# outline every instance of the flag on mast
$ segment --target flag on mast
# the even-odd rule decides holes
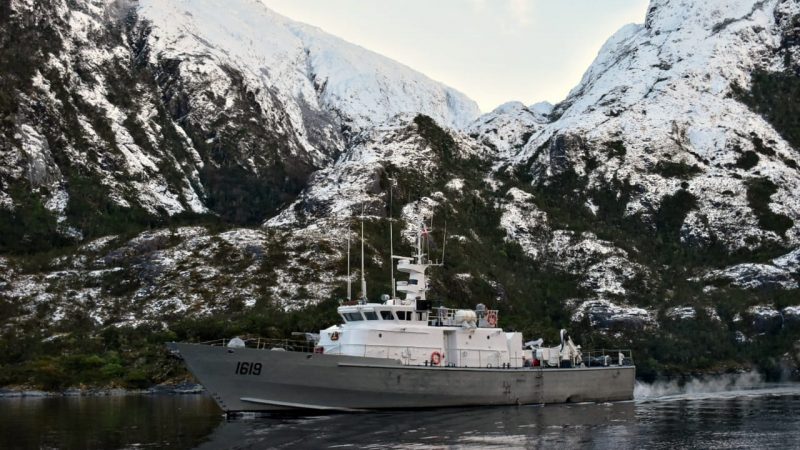
[[[433,251],[437,251],[437,246],[429,230],[423,221],[422,228],[422,235],[425,239],[427,243],[429,248]]]

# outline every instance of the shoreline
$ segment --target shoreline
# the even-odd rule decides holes
[[[71,388],[60,391],[49,391],[19,387],[14,387],[0,388],[0,399],[21,398],[41,398],[64,397],[108,397],[142,395],[193,395],[202,394],[206,392],[202,385],[194,383],[181,383],[183,384],[162,385],[158,385],[145,389],[105,388]]]

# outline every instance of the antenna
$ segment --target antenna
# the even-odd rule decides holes
[[[427,239],[427,246],[428,262],[435,262],[432,257],[431,248],[431,244],[433,240],[433,236],[431,234],[434,230],[434,223],[433,221],[434,217],[434,213],[435,212],[431,211],[430,225],[429,229],[429,233]],[[435,242],[434,244],[434,251],[435,249]]]
[[[351,254],[350,247],[351,233],[350,224],[348,220],[347,235],[347,301],[352,300],[352,286],[351,288],[352,281],[350,263],[350,252]]]
[[[390,193],[389,212],[390,238],[390,277],[392,292],[392,299],[396,298],[396,285],[394,276],[393,247],[393,188],[394,180],[391,178],[389,178],[390,182],[389,193]]]
[[[416,255],[418,263],[422,264],[422,244],[422,237],[424,230],[424,220],[423,220],[420,225],[420,229],[417,233],[416,241],[417,253]]]
[[[364,206],[362,203],[361,226],[361,284],[362,298],[366,300],[367,296],[366,283],[364,271]]]
[[[446,223],[446,218],[445,216],[444,225],[443,237],[442,248],[442,258],[441,263],[442,267],[444,264],[445,256],[446,238],[447,240],[446,227],[447,221]]]

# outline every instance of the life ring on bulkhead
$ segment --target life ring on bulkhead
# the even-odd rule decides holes
[[[487,317],[486,319],[489,326],[494,327],[497,325],[497,319],[498,319],[496,311],[490,311],[487,313]]]
[[[332,341],[337,341],[339,338],[339,333],[338,331],[333,331],[335,332],[331,333],[330,338]]]
[[[438,366],[441,362],[442,356],[439,352],[435,351],[431,354],[431,356],[430,361],[432,366],[433,365],[434,365]]]

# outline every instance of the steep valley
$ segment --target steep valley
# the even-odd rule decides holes
[[[643,25],[627,25],[608,40],[578,86],[559,105],[507,103],[484,115],[467,96],[384,57],[278,15],[254,0],[232,0],[222,9],[212,1],[1,0],[0,15],[0,386],[36,386],[54,390],[74,386],[144,386],[183,379],[187,375],[161,346],[167,340],[205,340],[249,334],[284,338],[294,331],[315,331],[337,319],[334,308],[345,295],[347,235],[356,243],[359,224],[365,222],[368,294],[371,299],[389,292],[389,217],[394,218],[396,253],[410,252],[410,233],[426,220],[446,263],[432,273],[432,297],[458,308],[481,302],[500,310],[501,325],[553,343],[563,327],[585,348],[632,348],[640,377],[759,368],[773,378],[800,375],[800,143],[797,109],[800,104],[800,6],[795,0],[725,1],[652,0]]]

